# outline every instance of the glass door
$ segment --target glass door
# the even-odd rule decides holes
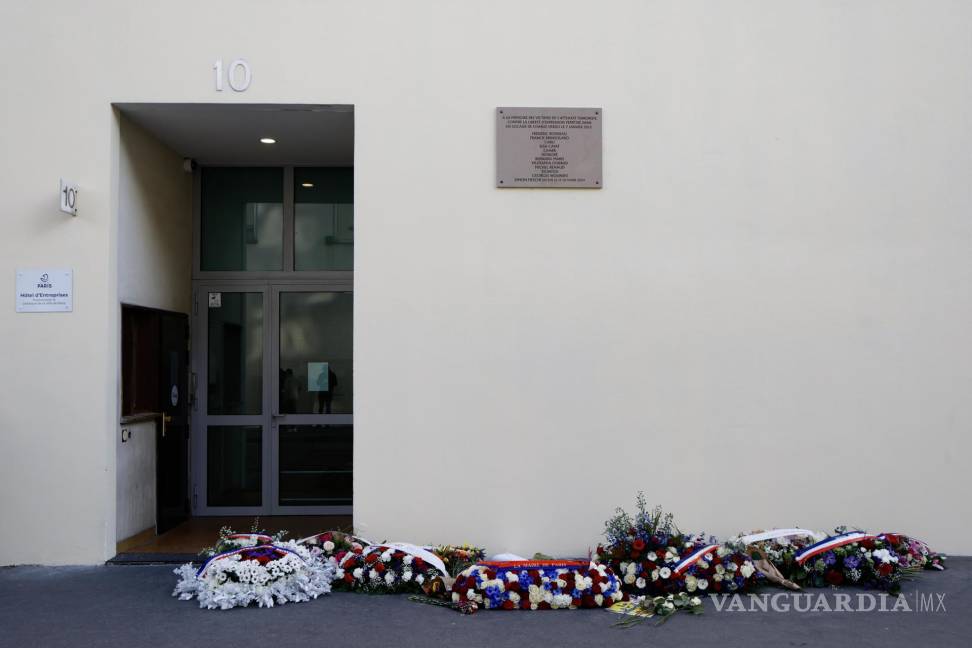
[[[268,496],[272,481],[268,467],[271,461],[272,444],[269,414],[272,401],[267,378],[270,361],[266,352],[271,340],[268,287],[260,282],[197,285],[194,296],[195,326],[193,356],[196,369],[194,410],[192,507],[197,515],[256,515],[268,513],[271,501]]]
[[[353,388],[352,369],[353,293],[319,284],[290,285],[273,285],[270,292],[273,309],[273,412],[271,424],[274,442],[271,495],[274,512],[282,514],[318,513],[350,513],[352,501],[353,431]]]
[[[280,284],[262,281],[197,284],[195,295],[194,367],[198,367],[195,390],[193,448],[193,511],[198,515],[342,514],[351,513],[353,470],[353,387],[352,370],[353,294],[349,283],[313,284]]]

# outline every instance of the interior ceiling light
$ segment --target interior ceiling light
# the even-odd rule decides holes
[[[268,137],[260,138],[260,142],[264,144],[272,144],[276,143],[276,139]]]
[[[305,188],[311,188],[314,186],[313,183],[308,182],[304,182],[301,186]]]

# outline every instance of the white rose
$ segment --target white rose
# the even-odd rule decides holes
[[[657,560],[657,556],[655,552],[651,551],[646,556],[648,560],[653,562]]]
[[[671,570],[667,567],[662,567],[659,571],[659,576],[663,579],[668,579],[671,574]]]
[[[354,569],[352,573],[353,577],[357,580],[361,580],[363,575],[363,569],[359,567],[359,568]]]
[[[708,583],[706,579],[701,578],[697,580],[697,586],[699,590],[703,590],[707,589]]]
[[[624,582],[629,585],[635,582],[636,578],[634,574],[629,573],[624,576]]]
[[[753,574],[755,570],[752,564],[746,561],[740,569],[741,575],[745,578],[749,578]]]
[[[323,544],[323,548],[326,552],[330,552],[334,550],[335,546],[333,542],[331,541],[325,541]]]
[[[690,574],[686,576],[685,582],[686,588],[688,592],[694,592],[697,587],[697,578]]]
[[[635,585],[640,589],[641,589],[645,588],[646,584],[646,582],[644,578],[640,577],[636,579]],[[603,583],[602,583],[602,585],[607,585]]]
[[[651,577],[653,581],[657,581],[659,577],[659,572],[660,570],[656,568],[652,571],[651,576]]]

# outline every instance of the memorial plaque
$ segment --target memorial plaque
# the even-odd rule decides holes
[[[500,188],[532,187],[537,188],[602,188],[602,147],[601,128],[602,110],[598,108],[535,108],[499,107],[496,113],[496,139],[497,171],[496,186]]]

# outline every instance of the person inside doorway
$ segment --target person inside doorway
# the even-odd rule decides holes
[[[319,414],[331,414],[333,393],[338,383],[337,377],[328,364],[326,371],[322,370],[317,378],[318,398],[317,409]]]

